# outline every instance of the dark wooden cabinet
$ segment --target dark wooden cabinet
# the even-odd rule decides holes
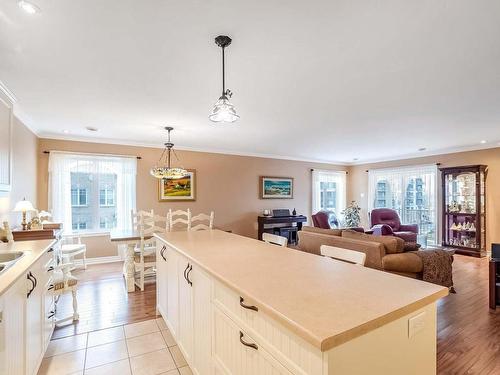
[[[492,258],[489,263],[489,304],[491,309],[496,309],[496,306],[500,305],[500,259],[494,259]]]
[[[486,255],[486,187],[487,165],[473,165],[440,169],[442,174],[442,246],[456,248],[456,253],[461,254],[482,257]]]

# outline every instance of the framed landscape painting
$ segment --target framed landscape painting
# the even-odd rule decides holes
[[[158,182],[158,198],[160,202],[177,201],[195,201],[196,183],[196,170],[186,170],[190,173],[186,177],[178,179],[160,179]]]
[[[260,199],[293,199],[293,178],[274,177],[260,176]]]

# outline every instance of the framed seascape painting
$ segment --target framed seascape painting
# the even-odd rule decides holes
[[[260,199],[293,199],[293,178],[274,177],[260,176]]]
[[[196,194],[195,196],[196,189],[196,171],[194,170],[188,169],[189,174],[186,177],[178,179],[160,179],[158,182],[158,199],[160,202],[177,201],[196,201]]]

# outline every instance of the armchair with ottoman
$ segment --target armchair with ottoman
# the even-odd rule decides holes
[[[419,229],[417,224],[401,224],[401,222],[397,211],[387,208],[381,208],[377,209],[373,209],[370,214],[370,218],[373,235],[380,236],[394,236],[403,239],[406,243],[413,244],[417,244],[417,237]]]

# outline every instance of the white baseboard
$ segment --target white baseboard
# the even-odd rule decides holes
[[[86,259],[86,263],[87,265],[96,264],[101,264],[117,262],[121,262],[123,261],[120,256],[117,255],[115,256],[98,257],[92,258],[88,258]],[[75,259],[74,262],[75,265],[79,266],[83,264],[83,260],[81,258],[79,259]]]

